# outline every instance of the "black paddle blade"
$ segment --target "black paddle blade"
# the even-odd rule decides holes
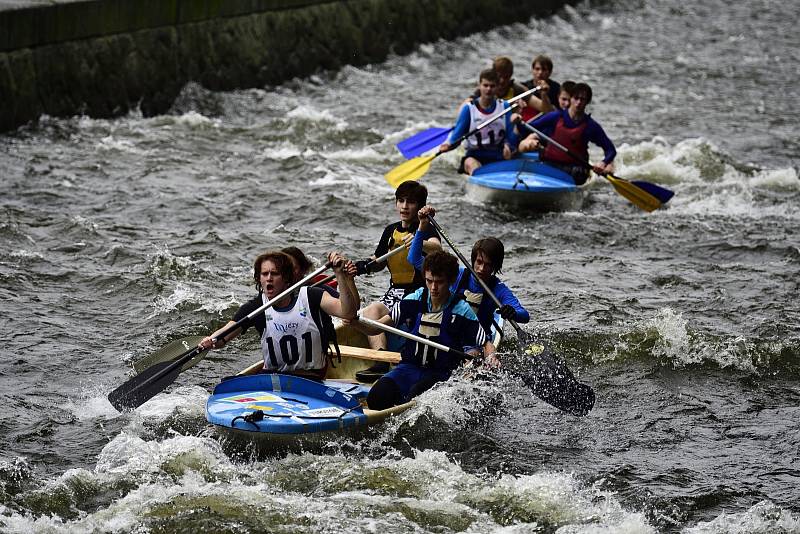
[[[556,408],[576,416],[584,416],[590,412],[595,402],[595,395],[593,390],[589,385],[579,382],[566,365],[564,361],[554,355],[545,341],[528,339],[515,357],[503,359],[503,368],[513,375],[521,379],[531,390],[535,395]]]
[[[148,368],[156,364],[164,362],[171,362],[185,355],[187,351],[193,350],[202,340],[206,336],[197,335],[195,336],[189,336],[174,340],[156,351],[135,362],[133,367],[137,374],[143,372]],[[181,367],[181,372],[185,371],[199,362],[202,358],[204,353],[201,352]]]
[[[196,356],[205,352],[195,347],[174,360],[153,365],[124,383],[111,392],[108,396],[109,401],[118,411],[133,410],[172,384],[180,373],[184,364],[190,361]]]

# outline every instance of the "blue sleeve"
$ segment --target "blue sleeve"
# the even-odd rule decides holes
[[[468,131],[471,118],[468,104],[464,104],[461,108],[454,128],[447,140],[448,143],[452,144],[462,136],[469,132]]]
[[[603,148],[604,154],[603,162],[607,164],[611,162],[615,159],[617,153],[614,144],[606,134],[601,126],[597,122],[592,119],[590,119],[585,133],[587,140]]]
[[[498,282],[494,289],[494,292],[501,304],[506,305],[507,304],[512,306],[516,311],[514,319],[517,323],[528,323],[530,320],[530,314],[521,304],[518,299],[508,287],[503,282]]]
[[[432,236],[425,232],[418,230],[414,235],[407,256],[407,260],[416,270],[421,272],[424,260],[423,255],[423,244],[425,239]]]

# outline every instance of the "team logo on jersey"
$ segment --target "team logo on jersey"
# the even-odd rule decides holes
[[[302,304],[299,310],[299,315],[304,318],[307,317],[307,312],[308,314],[306,307],[303,305]]]

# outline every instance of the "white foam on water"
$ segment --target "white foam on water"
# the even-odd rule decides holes
[[[181,115],[173,116],[166,116],[168,117],[172,117],[172,123],[179,125],[186,126],[190,128],[204,128],[208,127],[215,128],[219,128],[220,124],[221,124],[219,119],[214,119],[207,117],[196,111],[192,110]]]
[[[349,149],[334,151],[329,151],[321,154],[325,159],[356,162],[383,162],[385,159],[385,155],[378,152],[371,146],[355,149]]]
[[[782,508],[768,501],[761,501],[746,511],[738,513],[732,513],[724,512],[713,520],[706,522],[700,522],[696,525],[684,530],[684,534],[795,534],[800,533],[800,516]]]
[[[722,368],[731,367],[751,373],[757,371],[752,355],[757,353],[755,344],[742,336],[717,340],[704,338],[701,333],[690,331],[689,322],[681,313],[669,308],[662,308],[652,317],[646,320],[642,326],[647,330],[653,330],[659,335],[651,352],[654,357],[669,360],[676,369],[711,361]],[[629,349],[626,345],[620,344],[616,352]]]
[[[294,119],[306,122],[319,123],[328,123],[333,125],[335,131],[343,131],[347,128],[348,124],[344,119],[337,117],[331,110],[320,110],[308,105],[301,105],[291,110],[286,114],[287,118]]]
[[[615,162],[615,175],[631,180],[642,179],[673,190],[676,194],[667,205],[669,209],[664,212],[667,216],[686,215],[714,215],[759,218],[770,216],[800,218],[800,211],[795,202],[782,202],[774,200],[773,195],[800,192],[800,179],[794,168],[740,170],[711,142],[703,138],[687,139],[672,145],[662,138],[656,137],[651,140],[634,145],[624,144],[618,148],[619,156]]]
[[[263,156],[269,159],[276,160],[285,160],[304,155],[301,148],[291,143],[283,142],[276,146],[267,148],[262,151]]]
[[[41,253],[24,249],[20,249],[9,252],[10,257],[25,259],[31,259],[44,260],[44,257]]]
[[[95,144],[95,148],[100,151],[117,152],[123,152],[133,154],[145,154],[147,151],[138,148],[132,141],[116,138],[112,135],[109,135],[103,138]]]

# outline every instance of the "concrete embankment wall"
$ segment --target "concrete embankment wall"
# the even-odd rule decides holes
[[[98,118],[122,114],[138,104],[147,116],[166,111],[186,82],[195,81],[212,90],[259,87],[310,74],[319,69],[335,69],[345,64],[360,65],[384,60],[390,52],[406,53],[419,43],[454,37],[554,12],[570,0],[91,0],[0,0],[0,132],[9,130],[45,114],[62,117],[82,113]],[[541,43],[529,43],[532,53]]]

